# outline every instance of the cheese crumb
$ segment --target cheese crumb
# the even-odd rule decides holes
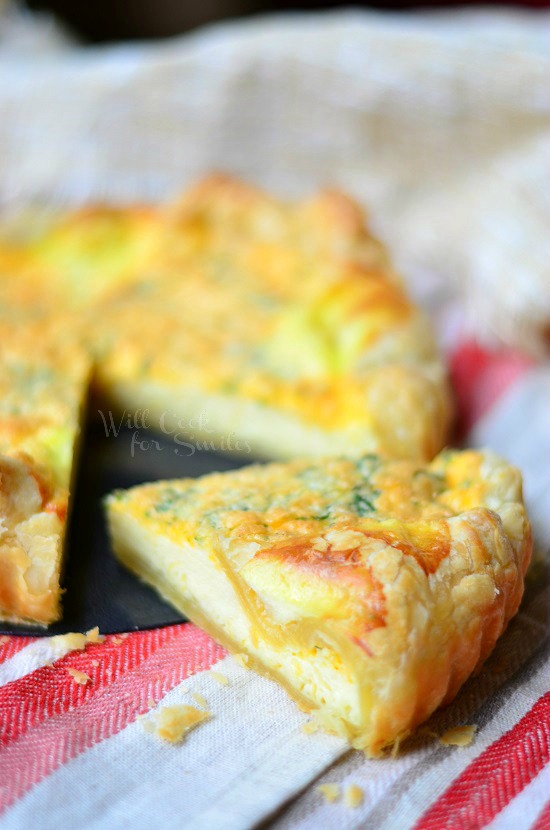
[[[476,725],[465,725],[450,729],[442,735],[441,735],[439,739],[442,744],[449,746],[454,746],[465,747],[472,744],[476,729]]]
[[[104,641],[105,637],[99,633],[99,629],[97,625],[95,627],[86,632],[86,636],[87,642],[92,643],[101,643]]]
[[[147,705],[150,709],[154,707],[155,706],[155,702],[153,698],[151,697],[150,696],[147,700]]]
[[[76,683],[80,685],[85,685],[92,680],[91,679],[90,676],[83,672],[73,668],[69,667],[68,666],[67,671],[73,678]]]
[[[62,635],[57,635],[49,638],[48,643],[53,650],[57,659],[62,657],[71,652],[84,650],[89,642],[94,644],[103,642],[105,638],[99,634],[99,630],[97,626],[84,633],[72,632]]]
[[[233,655],[233,658],[237,664],[246,669],[248,668],[248,662],[249,658],[247,654],[241,653],[237,653]]]
[[[57,635],[49,638],[49,644],[59,656],[61,656],[74,651],[81,651],[86,647],[88,640],[86,634],[71,632],[63,635]]]
[[[142,721],[143,728],[162,740],[174,744],[179,743],[189,731],[201,722],[209,718],[211,713],[198,710],[194,707],[186,705],[163,706],[156,714],[154,719]]]
[[[301,730],[303,732],[306,734],[311,734],[319,730],[318,724],[314,721],[308,721],[302,725]]]
[[[215,681],[216,680],[219,684],[224,685],[228,685],[229,683],[229,679],[223,674],[219,672],[211,670],[209,673]]]
[[[8,643],[10,639],[10,637],[6,635],[2,635],[1,637],[0,635],[0,646],[2,646]]]
[[[330,783],[325,784],[317,785],[317,789],[321,794],[327,803],[333,803],[339,799],[340,793],[340,789],[338,784]]]
[[[94,667],[98,667],[99,665],[99,661],[96,659],[95,659],[91,661],[91,665]]]
[[[347,787],[345,791],[344,797],[344,801],[345,805],[349,808],[354,809],[358,807],[362,804],[364,799],[364,795],[363,791],[359,786],[352,784]]]
[[[123,638],[121,637],[116,636],[111,639],[111,643],[117,646],[121,645],[123,641]]]
[[[197,692],[193,692],[191,696],[195,701],[197,704],[206,708],[208,704],[204,696]]]

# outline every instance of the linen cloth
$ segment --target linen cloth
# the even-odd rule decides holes
[[[550,366],[494,341],[495,321],[502,336],[532,348],[550,304],[547,266],[550,41],[548,16],[481,14],[402,17],[346,12],[231,23],[161,44],[79,49],[51,26],[8,14],[0,23],[0,201],[6,212],[32,200],[71,204],[93,199],[165,198],[211,168],[230,170],[288,195],[301,195],[326,183],[341,185],[372,207],[374,229],[388,242],[414,296],[429,309],[453,375],[464,442],[495,449],[524,470],[527,502],[535,529],[536,551],[522,608],[481,673],[394,757],[368,761],[336,737],[302,732],[306,719],[276,685],[240,667],[192,624],[138,633],[66,654],[59,639],[2,638],[0,648],[0,828],[249,828],[261,822],[277,828],[550,828]],[[146,733],[138,717],[157,703],[194,702],[193,693],[202,693],[214,715],[174,748]],[[365,801],[357,809],[325,803],[315,786],[326,782],[361,786]],[[442,746],[436,736],[462,723],[478,727],[471,747]],[[66,669],[86,671],[92,682],[78,686]],[[213,667],[230,681],[222,686],[208,670]]]

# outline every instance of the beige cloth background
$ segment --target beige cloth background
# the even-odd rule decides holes
[[[39,22],[9,11],[0,18],[0,204],[9,209],[31,199],[72,203],[91,199],[152,199],[169,195],[206,171],[221,167],[288,195],[300,195],[327,183],[341,185],[372,207],[374,226],[388,243],[417,297],[431,305],[446,301],[450,285],[464,293],[470,322],[485,337],[499,336],[532,348],[543,343],[537,337],[550,323],[550,184],[550,16],[546,13],[466,13],[396,16],[348,11],[321,15],[274,17],[220,25],[165,43],[80,49],[45,19]]]

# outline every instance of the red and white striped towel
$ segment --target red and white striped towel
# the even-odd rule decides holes
[[[544,453],[550,445],[550,367],[531,367],[512,354],[490,354],[467,342],[453,352],[458,397],[480,414],[466,436],[472,444],[492,446],[524,469],[526,495],[536,530],[538,553],[521,610],[481,674],[468,682],[453,705],[431,717],[430,730],[440,735],[454,725],[473,724],[478,728],[471,747],[445,747],[435,738],[422,733],[395,757],[369,761],[334,737],[300,730],[306,719],[275,684],[243,669],[206,635],[190,624],[114,637],[80,652],[62,654],[57,640],[9,638],[0,646],[0,826],[7,828],[111,828],[247,828],[270,818],[276,828],[419,828],[423,829],[550,828],[550,587],[548,561],[541,556],[550,541],[550,473]],[[181,746],[167,746],[145,732],[139,719],[154,703],[193,702],[192,693],[202,694],[214,716],[189,734]],[[365,802],[357,809],[347,809],[342,801],[326,805],[315,785],[328,782],[362,787]],[[66,669],[84,670],[92,682],[79,686]],[[230,681],[224,686],[207,671],[214,666]]]

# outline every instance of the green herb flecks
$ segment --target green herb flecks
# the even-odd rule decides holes
[[[377,511],[374,502],[376,498],[380,495],[380,491],[373,489],[366,489],[361,486],[353,488],[352,495],[351,506],[354,512],[360,517],[364,517],[372,514]]]

